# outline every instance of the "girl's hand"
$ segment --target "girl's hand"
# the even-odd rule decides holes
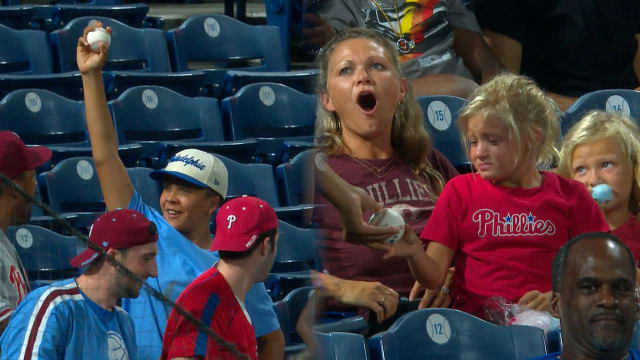
[[[383,259],[388,259],[392,257],[408,257],[420,252],[424,252],[423,244],[409,225],[405,223],[405,230],[401,239],[392,244],[380,243],[371,243],[366,245],[372,248],[385,251]]]
[[[108,47],[104,42],[100,46],[99,52],[94,52],[89,44],[87,40],[87,34],[95,29],[103,26],[101,22],[95,20],[92,24],[84,29],[83,34],[78,40],[76,58],[78,68],[82,74],[86,74],[94,72],[100,73],[107,59],[108,53]],[[107,26],[106,31],[111,35],[111,28]]]

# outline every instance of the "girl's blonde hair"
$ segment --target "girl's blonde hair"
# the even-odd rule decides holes
[[[407,162],[417,175],[428,180],[438,194],[442,191],[445,182],[443,177],[432,165],[429,161],[429,156],[432,151],[432,140],[424,128],[422,112],[414,96],[412,87],[408,82],[406,92],[399,103],[394,116],[391,133],[391,144],[395,151]],[[329,155],[343,154],[346,146],[341,139],[341,123],[337,113],[328,111],[321,102],[321,95],[327,94],[328,68],[330,57],[338,45],[345,41],[352,39],[368,39],[383,47],[399,78],[401,77],[397,50],[391,42],[371,30],[360,28],[353,28],[340,33],[324,46],[317,59],[320,70],[317,82],[317,91],[318,104],[316,113],[315,136],[316,147]]]
[[[578,146],[605,139],[611,139],[620,144],[621,151],[630,159],[633,166],[633,174],[634,178],[631,196],[632,198],[629,202],[629,208],[634,215],[640,213],[640,166],[639,162],[640,148],[640,130],[633,120],[617,112],[590,111],[580,121],[573,125],[564,138],[558,170],[559,175],[571,178],[573,175],[572,156],[574,151]]]
[[[458,124],[464,145],[469,154],[469,144],[467,136],[468,122],[472,116],[479,114],[485,118],[489,116],[496,117],[505,123],[509,130],[509,137],[519,143],[524,143],[529,154],[533,155],[537,165],[541,167],[550,167],[559,157],[557,146],[560,137],[560,125],[558,117],[559,110],[556,104],[538,87],[534,81],[524,76],[512,74],[502,74],[476,89],[471,95],[467,104],[460,112],[458,119]],[[541,140],[536,139],[537,130],[541,135]],[[516,159],[521,155],[516,152]]]

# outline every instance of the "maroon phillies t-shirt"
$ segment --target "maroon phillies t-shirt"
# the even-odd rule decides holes
[[[316,204],[325,205],[318,208],[313,215],[320,228],[318,247],[325,269],[331,274],[341,278],[353,280],[377,281],[395,290],[402,296],[408,296],[415,280],[410,272],[406,258],[382,259],[383,252],[360,245],[350,244],[342,239],[342,227],[337,210],[323,197],[316,192]],[[347,155],[329,156],[329,164],[333,170],[347,182],[363,189],[377,201],[383,203],[384,208],[392,208],[401,212],[406,220],[417,234],[422,231],[438,196],[433,186],[426,180],[416,175],[407,162],[398,156],[394,157],[388,173],[379,178],[362,164]],[[435,169],[441,173],[446,181],[457,175],[456,170],[441,153],[434,151],[430,160]],[[389,159],[383,160],[366,160],[370,164],[379,168],[388,163]],[[366,213],[363,218],[368,219],[372,213]]]

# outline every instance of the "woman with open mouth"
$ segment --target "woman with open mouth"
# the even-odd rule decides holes
[[[340,33],[326,45],[319,56],[318,105],[316,128],[316,140],[319,150],[327,155],[329,166],[348,183],[362,189],[386,208],[393,208],[400,212],[408,225],[418,234],[425,225],[431,210],[446,181],[456,175],[456,171],[446,158],[432,147],[432,141],[423,126],[423,118],[409,82],[401,74],[398,64],[398,55],[394,45],[371,30],[351,29]],[[333,280],[340,282],[330,294],[339,299],[350,299],[350,304],[359,306],[357,312],[367,317],[371,310],[378,316],[369,316],[370,334],[390,325],[398,315],[417,308],[417,303],[398,302],[399,297],[408,297],[414,281],[406,261],[396,259],[384,260],[382,251],[344,241],[341,223],[336,209],[331,206],[320,206],[314,216],[321,229],[318,244],[323,264]],[[347,311],[346,305],[330,300],[328,307]],[[316,204],[329,204],[320,194],[316,194]],[[372,214],[363,214],[367,218]]]

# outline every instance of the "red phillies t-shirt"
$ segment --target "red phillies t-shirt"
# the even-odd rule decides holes
[[[227,341],[233,344],[241,352],[248,355],[252,359],[257,359],[257,344],[253,327],[224,277],[216,268],[211,268],[199,276],[185,288],[176,301],[177,304],[207,325],[217,334]],[[209,360],[230,359],[235,359],[231,352],[222,347],[215,342],[204,332],[199,332],[195,326],[174,310],[171,311],[164,334],[161,360],[179,357],[195,357]]]
[[[540,187],[528,189],[504,187],[495,185],[476,174],[461,175],[451,180],[444,189],[429,220],[420,237],[424,240],[429,240],[440,243],[454,250],[454,264],[456,269],[452,285],[453,307],[480,317],[484,318],[484,304],[487,298],[494,296],[504,297],[507,301],[515,303],[529,290],[550,291],[552,287],[551,274],[552,261],[558,249],[571,238],[581,233],[595,231],[608,231],[608,227],[600,209],[581,183],[549,172],[541,172],[544,181]]]
[[[317,208],[314,214],[315,220],[319,225],[318,249],[325,269],[331,274],[344,279],[370,281],[378,281],[396,291],[402,296],[407,296],[415,281],[411,273],[405,258],[382,259],[383,252],[360,245],[354,245],[343,240],[342,227],[337,210],[320,194],[316,194],[316,204],[327,205]],[[347,155],[329,156],[328,162],[332,169],[347,182],[363,189],[375,200],[382,203],[385,208],[392,208],[401,212],[406,220],[417,234],[422,231],[438,195],[433,187],[423,178],[417,176],[407,162],[396,156],[392,159],[392,163],[388,166],[391,170],[379,179],[361,163]],[[445,181],[458,174],[456,170],[441,153],[434,151],[430,159],[434,168],[441,173]],[[383,160],[367,160],[367,162],[379,168],[388,163],[389,159]],[[368,219],[372,213],[366,213],[363,218]]]
[[[628,220],[623,224],[614,230],[612,230],[612,233],[620,238],[620,240],[624,242],[630,250],[636,262],[638,262],[640,258],[640,221],[634,216],[630,216]]]

